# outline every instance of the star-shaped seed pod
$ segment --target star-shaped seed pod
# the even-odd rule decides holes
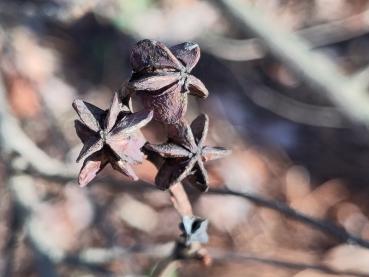
[[[145,108],[153,109],[154,113],[154,119],[167,124],[173,124],[179,121],[185,115],[187,108],[187,93],[203,98],[208,97],[208,91],[203,83],[197,78],[190,74],[190,73],[200,59],[200,49],[197,43],[187,42],[176,45],[169,49],[163,43],[146,39],[138,42],[131,52],[130,62],[133,70],[132,76],[128,84],[130,90],[139,93],[142,97]]]
[[[181,237],[183,238],[185,246],[186,245],[190,245],[190,244],[195,242],[202,243],[207,243],[208,241],[207,226],[208,228],[208,220],[199,217],[191,216],[184,216],[181,223],[180,224],[180,228],[182,232]]]
[[[221,147],[212,147],[204,145],[208,130],[208,116],[203,113],[192,122],[190,127],[187,123],[182,121],[175,125],[170,126],[169,131],[169,137],[168,142],[160,145],[146,144],[145,148],[148,150],[158,154],[165,160],[160,168],[155,180],[156,185],[161,189],[165,190],[176,183],[180,182],[186,178],[196,187],[201,191],[206,191],[208,188],[208,179],[207,172],[204,166],[203,162],[220,158],[231,152]]]
[[[86,186],[109,162],[113,168],[134,180],[139,180],[132,168],[131,165],[139,163],[144,159],[144,155],[141,151],[142,146],[144,145],[145,141],[137,132],[140,128],[144,126],[151,120],[153,115],[152,111],[143,111],[135,113],[131,113],[126,105],[120,103],[119,98],[117,93],[115,93],[109,110],[105,111],[93,105],[81,100],[74,100],[73,107],[79,115],[80,119],[75,121],[75,126],[77,134],[83,143],[83,147],[77,159],[77,162],[86,157],[80,172],[78,181],[81,186]]]

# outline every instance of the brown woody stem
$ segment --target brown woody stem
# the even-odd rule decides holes
[[[192,207],[187,195],[183,187],[182,183],[176,183],[176,184],[170,187],[169,190],[171,196],[171,200],[173,204],[174,207],[181,216],[192,216],[193,214]]]
[[[170,198],[173,205],[176,210],[181,217],[186,216],[193,216],[192,206],[189,200],[186,192],[181,182],[179,182],[169,187]],[[143,174],[139,174],[140,179],[143,180],[148,183],[155,185],[155,180],[154,175],[148,175],[144,176]],[[159,163],[151,157],[149,155],[148,160],[150,161],[144,161],[142,165],[149,166],[148,164],[153,165],[157,168],[159,167]],[[152,166],[150,167],[154,170],[155,170]],[[156,170],[154,174],[157,174]]]

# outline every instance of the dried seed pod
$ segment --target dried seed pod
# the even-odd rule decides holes
[[[75,100],[73,106],[82,121],[76,120],[75,125],[77,134],[83,143],[83,147],[77,159],[77,162],[84,158],[86,158],[79,174],[79,185],[86,186],[109,162],[113,168],[134,180],[138,179],[130,165],[140,163],[144,159],[144,155],[141,151],[141,147],[145,144],[145,140],[137,135],[137,131],[151,120],[153,115],[152,111],[143,111],[135,113],[127,112],[129,108],[121,103],[117,93],[115,93],[109,110],[104,111],[93,105],[80,100]]]
[[[203,83],[198,79],[189,73],[197,63],[200,57],[200,49],[198,45],[194,43],[188,42],[176,45],[169,49],[163,43],[148,39],[138,42],[132,51],[130,60],[133,71],[132,77],[128,83],[128,88],[137,92],[142,97],[145,108],[153,109],[154,113],[154,119],[167,124],[173,124],[181,120],[187,109],[187,93],[192,94],[201,98],[206,98],[208,95],[208,91]]]
[[[206,191],[208,188],[208,181],[207,172],[202,162],[222,157],[230,153],[230,151],[220,147],[216,147],[204,146],[204,144],[208,130],[208,115],[202,114],[195,119],[190,126],[183,121],[170,127],[169,132],[169,137],[168,142],[160,145],[146,144],[145,148],[150,151],[155,152],[163,158],[164,162],[160,168],[155,180],[157,186],[161,189],[167,189],[176,183],[180,182],[186,178],[196,187],[201,191]]]
[[[185,245],[189,245],[195,242],[202,243],[207,243],[208,241],[208,236],[207,232],[208,222],[207,220],[199,217],[191,216],[184,216],[181,223],[180,224],[180,228],[182,232],[181,237],[183,238],[184,242]]]

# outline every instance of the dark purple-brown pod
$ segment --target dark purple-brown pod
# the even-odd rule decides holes
[[[177,124],[171,125],[168,131],[169,137],[167,143],[156,145],[148,144],[145,146],[147,150],[157,153],[163,158],[164,162],[161,166],[156,177],[155,182],[158,188],[163,189],[167,189],[171,186],[186,179],[193,185],[201,191],[206,191],[208,188],[208,177],[203,162],[215,158],[219,158],[229,154],[231,152],[223,148],[217,147],[204,146],[205,141],[208,129],[208,118],[204,113],[195,119],[190,126],[185,122],[181,121]]]
[[[162,122],[166,124],[173,124],[179,121],[185,114],[187,110],[187,95],[181,92],[181,86],[177,83],[166,90],[162,93],[157,95],[155,94],[150,94],[146,93],[140,94],[143,104],[146,109],[152,109],[154,113],[154,119],[158,121]]]
[[[135,181],[139,180],[138,176],[136,174],[133,169],[131,165],[131,163],[121,159],[114,159],[114,160],[109,162],[111,163],[113,169],[127,176],[133,180]]]
[[[119,98],[118,93],[114,93],[113,99],[110,107],[105,118],[104,125],[106,131],[110,132],[113,127],[114,126],[121,111],[120,102]]]
[[[196,163],[195,164],[193,170],[192,169],[193,174],[188,176],[187,178],[189,182],[190,183],[198,189],[198,190],[203,192],[208,190],[208,184],[209,182],[208,177],[207,170],[206,170],[203,162],[198,162]]]
[[[83,147],[80,152],[76,160],[76,162],[78,162],[88,156],[91,155],[100,150],[103,148],[104,144],[103,140],[96,136],[91,136],[93,137],[89,137],[83,144]]]
[[[205,114],[201,114],[191,123],[190,127],[194,136],[195,141],[197,145],[203,145],[207,135],[209,126],[209,120],[207,115]]]
[[[155,183],[158,188],[164,190],[168,189],[171,186],[183,180],[190,175],[193,168],[196,162],[194,159],[180,159],[170,160],[168,159],[160,168],[155,179]]]
[[[209,94],[204,84],[190,73],[199,60],[200,56],[200,48],[196,43],[188,42],[176,45],[169,49],[162,43],[151,40],[141,40],[133,49],[131,55],[131,65],[133,70],[133,74],[127,86],[130,91],[138,92],[142,99],[145,107],[154,111],[154,119],[162,122],[166,124],[173,124],[181,120],[187,111],[187,93],[191,94],[201,98],[206,98]]]
[[[174,72],[170,73],[156,73],[146,74],[134,79],[129,82],[128,87],[131,89],[138,91],[142,91],[146,93],[158,94],[163,88],[170,87],[173,85],[177,84],[180,77],[180,73],[178,72]]]
[[[210,161],[211,160],[215,160],[221,158],[230,153],[230,151],[225,149],[224,147],[214,147],[204,146],[202,149],[202,158],[204,162]]]
[[[81,187],[85,186],[93,180],[97,175],[108,163],[108,159],[105,154],[101,151],[100,151],[93,154],[87,158],[86,159],[83,164],[79,174],[78,181]]]
[[[120,133],[127,135],[133,134],[134,132],[143,127],[151,121],[153,112],[149,110],[144,110],[134,113],[128,114],[121,118],[112,131],[111,134],[116,135]]]
[[[196,151],[197,147],[191,128],[189,128],[187,121],[183,120],[181,120],[174,124],[168,125],[168,133],[169,141],[182,146],[187,149],[191,153]]]
[[[96,132],[100,130],[101,126],[102,118],[105,117],[105,111],[91,104],[81,100],[78,99],[74,101],[72,105],[75,110],[79,116],[81,120],[87,127]]]
[[[138,42],[134,47],[131,52],[130,61],[131,66],[134,72],[140,72],[144,70],[163,69],[169,68],[180,71],[183,66],[168,48],[162,43],[154,40],[145,39]]]
[[[185,42],[174,46],[170,48],[171,51],[177,59],[181,61],[186,68],[187,71],[189,72],[195,67],[198,62],[200,58],[200,48],[198,44],[197,43],[189,42]]]
[[[88,155],[90,155],[99,150],[103,147],[102,146],[96,143],[99,139],[99,138],[96,133],[89,128],[80,121],[79,120],[75,120],[75,126],[76,132],[83,144],[83,147],[79,154],[76,161],[78,162],[84,157]]]
[[[187,83],[187,88],[190,94],[196,96],[200,98],[207,98],[209,93],[202,81],[192,75],[189,75],[186,81]]]
[[[117,123],[110,133],[106,134],[106,143],[122,160],[127,162],[131,164],[136,164],[142,162],[144,158],[144,155],[141,150],[146,141],[140,136],[136,134],[137,131],[148,123],[152,119],[153,113],[150,111],[143,111],[135,113],[126,115]]]
[[[75,120],[74,122],[75,124],[75,128],[77,135],[83,144],[84,143],[92,136],[94,136],[97,134],[93,131],[79,120]]]
[[[82,121],[76,120],[75,125],[77,134],[83,143],[83,147],[76,161],[86,158],[79,175],[79,184],[83,186],[87,185],[109,162],[114,169],[134,180],[138,179],[131,166],[131,165],[139,163],[143,161],[144,155],[141,150],[146,141],[137,132],[153,118],[153,111],[143,111],[136,113],[129,113],[129,107],[123,107],[120,101],[117,93],[115,93],[110,107],[106,112],[93,105],[80,100],[74,101],[73,106],[76,110]]]
[[[191,157],[191,153],[187,149],[182,146],[173,143],[169,143],[158,145],[147,144],[146,148],[151,151],[158,153],[161,157],[166,158],[181,158],[185,157],[189,158]]]

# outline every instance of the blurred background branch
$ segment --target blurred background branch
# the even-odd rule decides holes
[[[50,157],[39,148],[20,128],[16,118],[10,114],[10,110],[7,104],[4,84],[0,76],[0,130],[2,155],[6,155],[10,157],[12,153],[16,153],[39,174],[45,176],[57,179],[68,180],[76,178],[76,169],[68,165],[62,163]]]
[[[357,120],[366,125],[369,121],[369,96],[366,90],[367,86],[367,82],[359,83],[351,81],[350,78],[341,73],[338,69],[335,64],[322,54],[314,53],[310,50],[313,47],[294,34],[287,33],[275,27],[262,16],[258,10],[239,1],[218,0],[214,1],[222,13],[234,18],[233,21],[238,23],[238,27],[242,28],[245,32],[250,32],[261,39],[268,51],[279,59],[288,67],[304,79],[305,82],[312,87],[318,89],[318,92],[325,92],[329,98],[341,108],[343,112],[350,116],[353,120]]]
[[[105,266],[115,261],[128,258],[131,255],[137,254],[149,257],[162,258],[173,255],[174,243],[164,243],[159,245],[149,246],[141,246],[139,245],[126,249],[119,247],[114,247],[110,249],[98,248],[92,248],[83,250],[76,254],[69,255],[60,249],[50,247],[45,239],[41,229],[37,225],[38,210],[42,203],[38,196],[34,183],[31,177],[26,175],[20,175],[9,178],[9,187],[11,191],[15,202],[21,215],[26,237],[34,249],[36,255],[35,259],[39,265],[38,267],[40,276],[57,276],[55,265],[64,263],[70,266],[75,267],[87,268],[91,271],[106,274],[110,274]],[[283,267],[295,269],[310,269],[327,273],[340,275],[363,276],[368,276],[352,271],[341,272],[326,266],[291,262],[270,258],[259,257],[251,254],[226,251],[212,248],[210,254],[216,262],[249,262],[264,263],[274,267]],[[260,205],[266,206],[273,209],[288,211],[288,215],[294,218],[303,219],[303,222],[309,222],[310,225],[312,221],[285,207],[281,204],[276,205],[255,196],[222,190],[212,190],[211,193],[222,194],[230,194],[244,197]],[[323,226],[325,231],[330,229],[326,227],[327,223],[318,223]]]
[[[338,226],[336,226],[328,221],[310,217],[295,210],[289,207],[281,202],[269,200],[257,195],[221,189],[213,189],[208,192],[212,194],[228,195],[232,195],[244,198],[252,202],[257,206],[261,206],[278,211],[279,212],[287,217],[305,224],[317,229],[322,232],[334,237],[340,241],[346,243],[360,246],[365,248],[369,248],[369,241],[360,238],[350,234],[344,229]]]
[[[312,49],[338,43],[365,35],[369,30],[369,11],[364,11],[340,20],[336,20],[327,23],[319,24],[296,31],[294,34],[300,37],[308,42]],[[214,34],[206,34],[202,37],[198,37],[200,41],[205,48],[214,55],[220,58],[233,61],[247,61],[264,58],[266,54],[263,45],[263,41],[257,38],[247,39],[233,39]],[[232,13],[228,12],[226,15],[233,17]],[[362,24],[358,24],[358,22],[362,22]]]

